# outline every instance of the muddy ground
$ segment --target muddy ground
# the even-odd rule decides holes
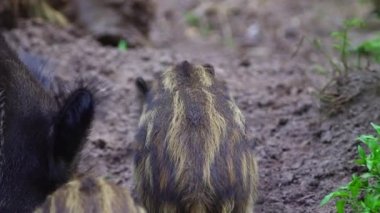
[[[316,0],[248,1],[236,1],[236,6],[241,9],[243,17],[238,28],[243,30],[235,36],[236,42],[233,46],[222,43],[220,37],[212,35],[205,37],[185,24],[183,16],[184,12],[200,3],[193,0],[182,1],[160,0],[157,5],[158,14],[151,35],[153,43],[151,47],[121,51],[113,47],[104,47],[91,36],[78,34],[75,28],[62,29],[45,23],[29,21],[23,23],[20,27],[6,33],[8,39],[17,49],[21,49],[48,60],[47,69],[52,71],[52,75],[61,82],[71,83],[78,79],[85,79],[98,87],[100,100],[95,123],[80,166],[82,172],[86,171],[106,177],[121,185],[133,188],[132,171],[133,144],[140,110],[140,103],[134,82],[138,75],[151,79],[154,73],[161,72],[171,65],[185,59],[195,62],[210,63],[216,67],[216,75],[226,80],[233,95],[246,117],[249,137],[252,143],[252,148],[258,157],[260,170],[259,198],[256,207],[256,212],[287,212],[291,213],[304,212],[332,212],[331,205],[322,208],[318,205],[324,195],[349,180],[351,174],[359,170],[353,164],[357,143],[355,139],[360,133],[371,133],[369,122],[380,123],[379,102],[379,72],[365,70],[352,72],[348,81],[341,85],[330,87],[331,91],[344,91],[343,95],[350,98],[347,103],[342,103],[332,117],[323,112],[325,107],[315,95],[318,89],[328,81],[328,77],[319,75],[313,71],[317,65],[326,66],[326,59],[313,48],[310,41],[314,38],[319,38],[328,45],[330,32],[338,28],[344,19],[356,15],[365,16],[369,9],[358,5],[351,0],[320,1]],[[256,24],[260,32],[249,40],[244,33],[251,24]]]

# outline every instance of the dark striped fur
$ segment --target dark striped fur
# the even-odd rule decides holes
[[[254,201],[256,197],[257,175],[257,165],[246,138],[244,117],[232,98],[228,94],[225,83],[215,78],[214,68],[210,65],[194,65],[185,61],[167,70],[161,75],[149,87],[142,79],[138,79],[137,84],[140,89],[145,95],[145,101],[137,136],[139,148],[135,158],[135,173],[138,191],[145,206],[149,212],[252,212]]]

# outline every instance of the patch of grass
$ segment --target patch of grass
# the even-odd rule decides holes
[[[350,182],[324,197],[321,203],[322,206],[331,201],[335,201],[336,210],[338,213],[342,213],[346,210],[350,210],[354,212],[373,213],[380,212],[380,125],[371,124],[376,131],[376,135],[363,135],[358,138],[359,142],[360,140],[365,147],[364,149],[360,144],[358,147],[358,158],[356,161],[357,164],[365,168],[366,172],[359,174],[354,174]]]

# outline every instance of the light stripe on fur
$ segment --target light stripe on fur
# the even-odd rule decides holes
[[[208,87],[212,86],[213,82],[212,78],[210,76],[205,70],[202,66],[198,66],[195,68],[195,72],[198,77],[198,80],[199,78],[201,84],[203,85],[201,86]]]
[[[177,172],[176,177],[176,181],[179,180],[184,170],[185,166],[184,167],[187,157],[186,144],[184,144],[184,141],[180,141],[181,137],[181,128],[177,128],[184,124],[181,123],[185,120],[185,110],[183,101],[181,99],[178,91],[174,92],[172,108],[173,106],[173,115],[171,119],[170,124],[167,135],[165,140],[166,140],[168,145],[167,147],[174,165],[176,165]]]
[[[245,131],[245,119],[241,111],[234,101],[233,100],[232,96],[230,96],[231,100],[231,101],[228,102],[230,108],[233,113],[234,120],[239,127],[240,127],[242,131]]]
[[[219,151],[221,142],[221,138],[223,138],[225,134],[226,130],[226,122],[224,118],[216,109],[215,98],[213,94],[203,88],[202,90],[205,95],[206,99],[206,108],[205,110],[208,117],[210,131],[205,133],[208,135],[204,138],[206,140],[204,153],[206,153],[203,172],[203,180],[211,187],[211,167],[214,160],[215,154]]]
[[[170,70],[168,70],[163,73],[163,82],[162,82],[165,89],[171,91],[169,92],[173,92],[175,87],[176,87],[175,74],[175,73]]]
[[[101,178],[86,177],[81,179],[73,180],[60,188],[47,198],[47,200],[33,213],[85,213],[89,212],[94,213],[119,213],[123,212],[128,213],[145,213],[144,209],[136,205],[127,189],[120,187]]]

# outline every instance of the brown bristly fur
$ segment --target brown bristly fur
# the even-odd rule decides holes
[[[244,117],[227,90],[224,83],[216,79],[213,67],[209,65],[200,66],[191,64],[185,61],[164,72],[150,88],[140,79],[136,82],[145,95],[145,101],[139,124],[139,131],[136,137],[139,146],[135,159],[135,176],[137,190],[145,207],[150,212],[166,213],[177,212],[224,212],[252,212],[256,196],[258,177],[258,170],[255,158],[249,146],[245,130],[245,121]]]
[[[89,212],[94,213],[144,213],[143,208],[136,205],[127,189],[118,186],[101,178],[87,177],[71,181],[60,188],[47,198],[47,199],[34,213],[85,213]]]

